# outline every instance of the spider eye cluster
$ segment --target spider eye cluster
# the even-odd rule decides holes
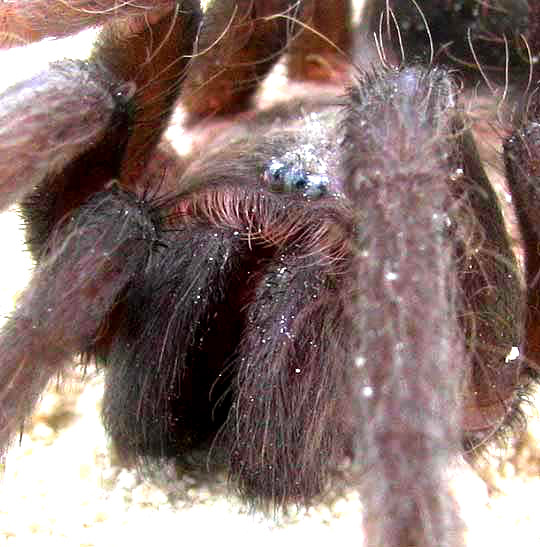
[[[319,174],[312,173],[291,163],[287,163],[276,159],[272,159],[265,169],[263,175],[263,179],[272,191],[286,193],[301,193],[305,198],[317,199],[326,195],[329,191],[330,182],[328,176]]]

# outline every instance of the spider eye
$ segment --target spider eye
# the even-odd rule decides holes
[[[272,191],[286,193],[297,192],[301,192],[304,197],[311,198],[319,198],[327,194],[330,182],[327,176],[318,174],[312,174],[302,169],[290,164],[286,164],[278,160],[272,160],[265,170],[263,176],[264,180],[269,186]]]

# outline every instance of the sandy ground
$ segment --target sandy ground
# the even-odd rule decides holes
[[[361,544],[361,502],[354,490],[339,497],[330,496],[314,508],[295,510],[273,519],[248,511],[235,496],[227,493],[224,477],[218,476],[206,480],[189,475],[157,485],[143,481],[133,472],[117,466],[111,454],[99,420],[99,412],[103,386],[101,377],[90,370],[84,379],[76,371],[72,381],[61,389],[52,385],[26,429],[20,444],[13,447],[6,460],[6,470],[0,485],[0,546],[81,547],[146,546],[159,537],[170,545],[182,545],[193,540],[202,545],[218,542],[222,544],[252,545],[254,541],[264,545],[277,542],[288,545],[303,543],[318,547],[332,542]],[[540,481],[538,474],[540,463],[540,422],[534,413],[529,420],[529,430],[504,454],[497,454],[476,473],[459,461],[449,472],[469,527],[468,544],[472,546],[540,545]],[[17,215],[9,211],[0,216],[3,262],[0,272],[0,315],[6,315],[31,272],[32,264],[23,250]],[[0,55],[3,85],[27,76],[50,59],[85,55],[89,42],[88,35],[75,40],[43,43],[25,50]]]

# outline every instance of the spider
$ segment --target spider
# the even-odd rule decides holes
[[[446,466],[462,452],[472,459],[485,444],[523,422],[522,407],[538,378],[540,345],[538,279],[539,218],[533,205],[537,193],[537,53],[540,49],[540,2],[366,1],[360,25],[351,25],[351,5],[345,0],[215,0],[203,12],[198,1],[142,0],[138,2],[23,0],[0,4],[2,46],[72,33],[95,24],[103,26],[89,61],[63,61],[0,94],[2,208],[18,201],[37,270],[0,335],[0,445],[6,451],[51,378],[61,374],[73,354],[97,363],[105,373],[103,422],[122,460],[142,466],[173,461],[208,467],[226,465],[232,483],[252,505],[275,509],[291,502],[309,504],[341,472],[358,488],[366,508],[364,519],[368,546],[463,546],[464,526],[445,476]],[[484,96],[483,82],[504,91],[498,106],[506,177],[515,219],[508,229],[494,187],[487,177],[472,135],[473,119],[464,104]],[[292,94],[298,81],[305,94],[266,105],[263,82],[280,59],[286,68]],[[178,112],[192,149],[180,155],[163,136],[172,116]],[[523,249],[523,274],[514,250],[514,238]]]

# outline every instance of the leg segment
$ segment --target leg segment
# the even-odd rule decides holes
[[[6,205],[22,196],[37,184],[37,188],[23,203],[22,212],[28,226],[28,243],[35,257],[39,256],[41,247],[57,222],[112,180],[117,178],[123,186],[135,189],[141,196],[148,187],[136,187],[136,181],[146,181],[144,171],[173,109],[187,59],[192,49],[200,16],[198,2],[185,1],[167,16],[153,21],[144,16],[115,21],[104,28],[89,63],[61,62],[30,81],[15,86],[0,97],[0,110],[5,103],[6,144],[13,141],[12,149],[2,157],[6,163]]]
[[[460,288],[458,316],[464,333],[467,351],[473,361],[464,402],[463,426],[466,447],[472,449],[479,445],[512,420],[514,407],[520,402],[520,376],[523,369],[522,360],[517,358],[515,351],[520,349],[524,334],[525,301],[518,265],[506,229],[498,199],[483,169],[471,135],[463,129],[460,139],[463,174],[453,178],[451,186],[455,203],[452,213],[458,231],[457,255],[458,279]]]
[[[182,103],[193,122],[200,118],[217,113],[224,114],[233,114],[247,109],[251,98],[259,84],[275,63],[291,38],[299,29],[294,23],[298,2],[283,0],[215,0],[208,9],[198,40],[196,53],[182,92]]]
[[[74,158],[80,157],[96,146],[95,142],[105,142],[110,152],[100,149],[100,164],[110,163],[106,173],[107,181],[117,175],[118,161],[113,155],[123,151],[127,120],[126,110],[130,97],[122,81],[115,80],[109,72],[87,63],[66,61],[52,65],[49,70],[6,90],[0,97],[0,137],[1,145],[0,164],[1,210],[22,197],[53,174],[61,173]]]
[[[139,0],[135,3],[127,2],[120,3],[115,0],[69,0],[69,2],[61,0],[17,0],[0,3],[0,48],[6,48],[25,45],[49,37],[59,38],[73,34],[92,26],[97,26],[109,21],[112,17],[125,18],[145,14],[149,17],[154,17],[161,12],[170,11],[174,5],[174,0]]]
[[[531,375],[536,376],[540,374],[540,216],[539,202],[540,198],[540,171],[538,158],[540,158],[540,101],[538,97],[538,87],[535,88],[523,102],[524,106],[521,119],[518,120],[518,126],[512,136],[504,142],[504,156],[508,182],[515,206],[524,249],[527,304],[525,358]],[[540,49],[540,3],[536,0],[529,0],[529,17],[530,21],[529,32],[527,36],[533,57],[537,56]],[[534,63],[533,72],[533,82],[538,82],[538,63]]]
[[[463,525],[444,474],[448,463],[458,452],[460,444],[460,419],[459,396],[464,373],[469,367],[457,317],[456,265],[451,241],[447,233],[449,227],[450,179],[456,155],[452,133],[452,121],[455,116],[455,90],[445,71],[406,68],[367,76],[358,82],[352,92],[352,107],[348,115],[345,164],[347,177],[345,189],[355,208],[358,222],[355,290],[351,296],[350,312],[355,329],[355,349],[351,371],[356,434],[354,446],[356,464],[362,472],[357,480],[366,508],[366,533],[371,545],[388,547],[442,545],[446,546],[463,545]]]
[[[290,78],[301,80],[336,80],[338,75],[344,77],[350,65],[349,54],[351,43],[351,16],[352,8],[350,0],[334,0],[330,2],[323,0],[305,0],[301,5],[297,16],[303,24],[303,28],[292,40],[288,46],[289,57],[287,62],[288,74]]]
[[[151,19],[142,14],[132,18],[115,20],[105,27],[99,37],[90,61],[108,68],[119,80],[130,83],[134,89],[130,135],[120,169],[120,180],[122,185],[133,189],[145,168],[152,152],[160,139],[174,109],[192,52],[202,14],[198,0],[182,0],[164,16]]]
[[[181,226],[170,232],[162,232],[158,250],[146,268],[141,270],[115,312],[111,322],[111,340],[96,350],[106,363],[106,387],[103,408],[104,424],[123,459],[145,461],[150,458],[180,458],[212,439],[226,415],[227,405],[219,404],[228,382],[218,380],[235,348],[242,326],[239,308],[244,280],[238,272],[251,269],[246,242],[227,229],[199,225]]]
[[[540,173],[538,159],[540,155],[540,127],[536,121],[537,117],[538,106],[533,103],[530,109],[531,117],[527,116],[522,125],[504,144],[504,152],[508,183],[514,201],[524,249],[526,286],[527,294],[526,339],[524,350],[525,356],[525,364],[538,375],[540,368],[540,292],[538,288],[540,267],[540,216],[539,212],[540,188]],[[534,102],[538,94],[534,93],[532,97]]]
[[[279,259],[261,276],[246,315],[246,327],[235,364],[237,375],[234,386],[235,395],[227,426],[228,442],[232,443],[230,472],[246,498],[273,507],[290,502],[308,503],[328,485],[330,472],[340,466],[351,453],[350,395],[347,380],[347,372],[351,351],[351,334],[344,303],[343,277],[334,270],[335,266],[318,264],[320,257],[295,255],[293,248],[279,252]]]
[[[49,380],[61,372],[64,366],[73,355],[91,348],[99,337],[102,324],[135,273],[145,268],[151,252],[155,229],[134,198],[118,190],[112,189],[108,192],[96,195],[82,209],[73,213],[69,222],[61,229],[54,233],[49,242],[50,249],[47,259],[40,263],[29,286],[19,301],[16,309],[2,330],[0,344],[0,447],[4,449],[30,413]]]

